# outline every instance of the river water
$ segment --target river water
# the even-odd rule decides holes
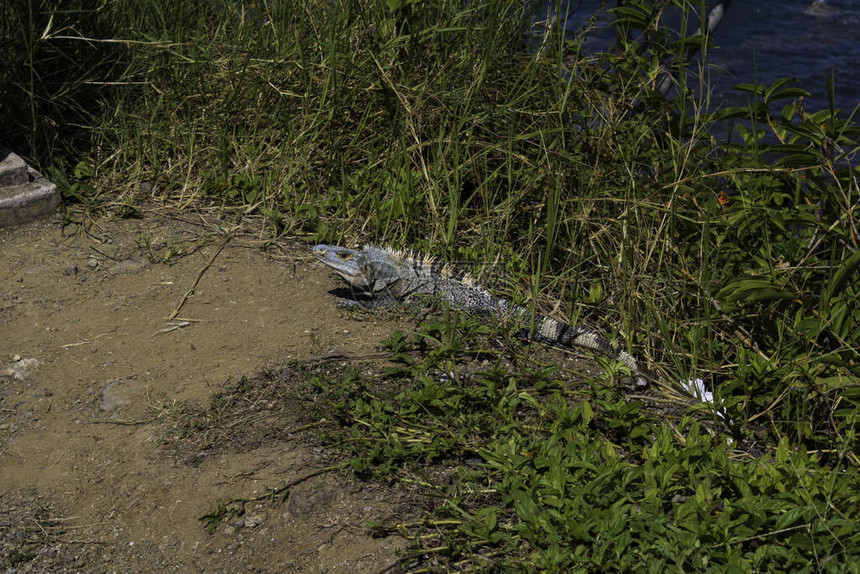
[[[848,118],[860,104],[860,0],[828,0],[813,6],[812,0],[734,0],[713,37],[715,48],[710,48],[707,54],[712,103],[718,105],[743,105],[748,101],[749,95],[730,89],[738,83],[769,84],[782,77],[797,77],[799,86],[813,94],[804,100],[805,109],[810,112],[829,107],[825,77],[832,69],[835,74],[835,104],[842,118]],[[561,6],[561,14],[568,10],[567,29],[574,33],[599,5],[598,1],[570,0]],[[598,27],[586,44],[586,50],[614,49],[614,34],[611,15],[606,13],[598,21]],[[860,108],[854,115],[855,122],[860,122]],[[671,16],[666,21],[673,26]]]

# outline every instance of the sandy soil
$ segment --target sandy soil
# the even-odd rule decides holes
[[[350,482],[347,473],[327,472],[296,485],[286,503],[248,503],[245,512],[209,535],[198,518],[214,510],[217,500],[253,496],[333,463],[331,457],[306,432],[270,441],[231,440],[224,448],[189,454],[164,446],[165,423],[152,415],[175,404],[207,404],[213,394],[271,362],[322,356],[333,351],[357,355],[373,352],[394,327],[386,320],[352,318],[337,309],[331,291],[338,285],[332,274],[310,258],[307,245],[275,246],[264,253],[252,239],[237,237],[225,243],[216,226],[153,215],[142,220],[99,221],[87,231],[45,222],[0,231],[0,564],[6,572],[150,572],[154,571],[249,572],[379,572],[396,563],[396,551],[408,544],[401,537],[372,538],[367,521],[390,522],[409,514],[408,500],[378,486]],[[279,421],[284,426],[305,424],[297,409],[294,421]]]

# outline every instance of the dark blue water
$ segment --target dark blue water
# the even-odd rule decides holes
[[[782,77],[797,77],[799,86],[813,94],[803,102],[809,112],[829,107],[825,76],[832,69],[835,74],[835,104],[842,118],[848,118],[860,104],[860,0],[830,0],[820,4],[825,10],[810,9],[813,0],[788,0],[772,1],[734,0],[713,37],[715,47],[708,50],[706,61],[709,65],[708,79],[711,87],[712,102],[717,105],[743,105],[750,96],[731,92],[732,86],[741,83],[769,84]],[[598,28],[586,44],[588,50],[613,49],[614,35],[611,16],[607,12],[598,21]],[[570,1],[566,4],[571,13],[567,28],[574,32],[600,3],[596,1]],[[678,18],[667,17],[668,25],[677,25]],[[854,116],[855,121],[860,121],[860,109]]]

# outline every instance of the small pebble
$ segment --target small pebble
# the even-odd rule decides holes
[[[70,276],[72,276],[77,275],[78,271],[78,267],[74,264],[69,266],[63,271],[63,275]]]
[[[99,264],[98,260],[97,260],[93,258],[89,259],[87,263],[87,267],[91,269],[97,268]]]
[[[245,527],[246,523],[245,518],[240,516],[241,517],[236,517],[232,520],[230,521],[229,525],[235,528],[241,528]]]
[[[245,518],[244,524],[246,528],[251,528],[259,526],[262,522],[262,517],[258,515],[250,515]]]

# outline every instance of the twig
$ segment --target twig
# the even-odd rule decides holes
[[[394,357],[393,353],[389,352],[383,352],[358,355],[351,355],[340,352],[336,352],[325,356],[308,358],[305,362],[308,365],[317,365],[335,361],[355,361],[381,359],[389,359]],[[413,351],[402,351],[403,355],[413,353]]]
[[[110,334],[116,332],[118,328],[116,327],[109,331],[98,335],[92,338],[92,339],[80,341],[78,342],[61,345],[60,348],[67,348],[89,344],[98,339],[102,337]]]
[[[714,548],[719,548],[727,546],[730,544],[735,545],[772,536],[783,534],[802,529],[809,529],[809,524],[801,524],[799,525],[793,526],[745,538],[727,540],[713,547]]]
[[[90,245],[90,248],[107,259],[118,262],[121,258],[110,255],[103,250],[98,248],[94,245]]]
[[[205,273],[212,265],[217,257],[232,237],[232,234],[226,236],[208,262],[199,270],[195,279],[190,289],[185,294],[176,309],[167,317],[167,321],[170,321],[177,317],[182,308],[189,298],[194,292],[197,286]]]
[[[168,326],[161,329],[157,331],[154,335],[158,335],[168,333],[174,331],[192,324],[192,322],[187,320],[183,321],[174,321],[168,322]]]
[[[744,174],[753,173],[789,173],[814,170],[823,167],[823,164],[817,164],[812,166],[785,168],[735,168],[711,173],[693,175],[673,182],[665,185],[661,189],[677,188],[681,184],[694,180],[715,177],[721,177],[725,175],[730,175],[738,173]]]
[[[213,512],[200,517],[199,520],[205,522],[211,534],[214,530],[220,522],[223,517],[229,514],[240,512],[244,508],[244,504],[248,502],[254,502],[273,498],[288,492],[293,487],[313,477],[335,470],[339,470],[348,466],[348,461],[339,464],[322,468],[287,482],[282,486],[276,489],[272,489],[265,493],[257,496],[244,498],[237,498],[224,502],[219,503],[217,510]]]
[[[296,428],[288,432],[288,436],[306,430],[327,424],[329,421],[323,418],[316,422],[307,424]]]
[[[89,424],[110,424],[120,426],[139,426],[147,424],[157,420],[159,416],[154,416],[147,419],[135,420],[118,419],[108,420],[94,420]]]
[[[133,40],[106,38],[92,38],[81,36],[55,35],[43,35],[41,40],[55,40],[59,39],[66,40],[77,40],[84,41],[88,43],[105,43],[129,45],[145,45],[160,48],[172,48],[184,45],[176,42],[171,43],[167,42]]]

